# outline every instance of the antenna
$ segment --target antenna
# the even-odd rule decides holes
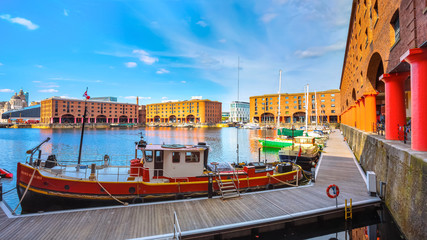
[[[239,102],[239,74],[240,70],[239,59],[239,55],[238,58],[238,70],[237,87],[237,102],[235,104],[235,109],[237,110],[237,107]],[[237,165],[239,165],[239,133],[238,124],[236,128],[236,132],[237,140],[236,138],[237,144],[236,154],[237,156]],[[236,120],[238,119],[237,116],[237,111],[236,112]]]

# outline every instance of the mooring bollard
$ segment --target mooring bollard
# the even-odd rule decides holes
[[[212,187],[213,183],[213,175],[214,174],[210,173],[208,175],[209,180],[208,183],[208,198],[212,198],[213,193],[212,189],[213,185]]]

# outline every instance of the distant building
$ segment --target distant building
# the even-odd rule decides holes
[[[41,106],[39,105],[35,105],[33,106],[32,106],[16,110],[10,110],[6,112],[4,112],[1,116],[2,119],[7,121],[9,120],[13,122],[17,121],[24,122],[28,120],[35,120],[40,121],[40,112]]]
[[[230,122],[249,122],[250,112],[250,106],[249,102],[235,101],[233,101],[230,105]]]
[[[340,113],[340,90],[328,90],[317,92],[316,97],[313,91],[309,93],[309,105],[308,113],[310,117],[308,122],[315,123],[316,121],[316,99],[317,103],[318,122],[323,123],[329,122],[334,123],[338,122],[338,117]],[[262,122],[277,123],[279,113],[278,108],[279,94],[265,94],[267,95],[255,96],[250,97],[250,122],[254,122],[257,123]],[[301,123],[305,122],[306,115],[305,106],[306,99],[305,98],[305,93],[291,93],[293,94],[284,93],[280,95],[280,123]]]
[[[146,106],[144,105],[142,105],[138,107],[138,121],[139,119],[138,123],[142,123],[140,124],[146,123]]]
[[[24,93],[22,89],[19,92],[19,94],[15,93],[15,95],[13,95],[9,101],[6,101],[0,102],[0,114],[7,112],[11,110],[16,110],[28,107],[28,103],[26,99],[26,95]],[[28,92],[27,95],[28,97]]]
[[[119,103],[108,101],[87,101],[76,99],[68,99],[56,97],[52,97],[41,101],[41,114],[40,119],[42,123],[82,123],[85,105],[87,106],[87,111],[86,118],[89,123],[138,123],[138,105],[126,103]]]
[[[230,112],[222,112],[222,121],[229,121],[230,116]]]
[[[146,121],[148,123],[217,123],[221,122],[222,104],[221,102],[213,101],[205,99],[206,100],[196,99],[191,99],[193,100],[188,100],[176,102],[172,102],[149,104],[146,107],[146,114],[147,112]]]
[[[93,101],[97,101],[112,102],[117,102],[117,97],[113,97],[109,96],[110,97],[92,97],[88,100]]]

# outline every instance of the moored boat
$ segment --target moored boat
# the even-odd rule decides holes
[[[27,152],[30,156],[26,163],[18,163],[17,176],[17,189],[23,212],[32,212],[131,203],[138,203],[160,199],[179,199],[187,197],[205,196],[212,192],[225,197],[230,191],[224,190],[228,186],[237,197],[241,191],[267,189],[277,186],[284,186],[302,179],[302,172],[299,166],[295,165],[290,169],[283,168],[279,169],[267,165],[257,169],[253,166],[246,166],[242,169],[236,168],[227,163],[208,163],[209,147],[204,142],[196,145],[164,145],[148,144],[142,139],[135,146],[135,157],[126,165],[114,165],[109,163],[107,155],[102,165],[88,164],[63,165],[52,155],[45,159],[34,159],[33,156],[43,143]],[[209,190],[209,183],[210,177],[213,183]]]

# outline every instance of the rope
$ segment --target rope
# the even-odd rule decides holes
[[[3,195],[4,195],[14,190],[15,189],[17,188],[15,187],[3,193]]]
[[[36,170],[35,166],[34,169],[34,170],[31,177],[29,182],[23,195],[20,200],[18,204],[13,211],[12,214],[15,214],[16,211],[19,206],[24,198],[26,194],[27,193],[30,186],[34,177]]]
[[[101,184],[98,180],[96,180],[99,186],[107,193],[108,193],[110,197],[111,197],[118,202],[126,206],[129,204],[126,202],[124,202],[118,199],[108,192]]]

